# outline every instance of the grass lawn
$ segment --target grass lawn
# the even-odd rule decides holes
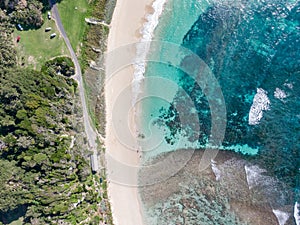
[[[86,24],[85,19],[85,18],[89,16],[91,9],[92,6],[88,3],[88,0],[63,0],[58,4],[58,8],[63,25],[66,32],[73,48],[75,52],[78,52],[79,47],[81,42],[82,42],[85,31],[88,25]]]
[[[48,20],[45,12],[44,17],[44,22],[43,26],[39,29],[35,30],[22,31],[16,30],[14,33],[14,41],[16,44],[17,48],[18,63],[24,62],[25,66],[37,69],[39,70],[44,63],[48,60],[54,57],[62,55],[69,55],[69,53],[63,39],[56,28],[54,20]],[[50,33],[55,33],[57,34],[56,38],[50,39]],[[48,32],[44,32],[46,27],[50,27],[53,29]],[[21,39],[19,43],[16,43],[16,39],[19,35]]]
[[[22,225],[23,223],[23,218],[21,218],[17,220],[10,223],[9,225]]]

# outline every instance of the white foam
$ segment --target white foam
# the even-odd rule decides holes
[[[294,206],[294,215],[295,221],[297,225],[300,225],[300,215],[299,212],[300,214],[299,208],[299,204],[297,201]]]
[[[289,1],[286,3],[286,7],[290,12],[295,6],[296,8],[296,6],[298,2],[296,1]]]
[[[251,189],[256,186],[260,184],[261,182],[261,173],[266,172],[265,170],[255,165],[251,165],[249,166],[245,165],[245,167],[246,177],[249,189]]]
[[[281,100],[286,98],[287,96],[287,94],[285,93],[286,92],[278,88],[276,88],[274,92],[274,97]]]
[[[257,92],[255,96],[254,95],[253,103],[250,109],[248,122],[250,126],[251,125],[257,125],[262,118],[263,116],[263,111],[271,109],[270,108],[270,101],[267,95],[267,91],[266,91],[261,88],[257,88]]]
[[[135,95],[133,99],[133,106],[136,102],[137,96],[140,92],[140,84],[144,77],[145,70],[146,66],[146,64],[145,60],[150,48],[150,41],[152,40],[154,31],[157,26],[159,21],[159,17],[160,17],[163,11],[164,6],[167,1],[168,0],[157,0],[153,2],[152,7],[154,11],[153,14],[150,14],[146,15],[146,20],[148,20],[144,23],[142,28],[140,32],[142,36],[139,44],[137,44],[136,49],[136,57],[134,65],[133,91]]]
[[[274,209],[272,210],[278,221],[279,225],[285,225],[290,216],[290,214],[289,213],[278,210],[274,210]]]
[[[221,177],[221,170],[217,167],[216,162],[212,160],[211,163],[211,167],[213,172],[214,172],[216,179],[216,181],[219,181]]]
[[[293,87],[293,83],[284,83],[284,87],[285,86],[292,90],[294,86]]]

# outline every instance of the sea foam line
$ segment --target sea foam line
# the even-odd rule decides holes
[[[278,221],[279,225],[285,225],[290,216],[290,214],[289,213],[278,210],[272,209],[272,211],[276,217]]]
[[[294,206],[294,215],[295,221],[297,225],[300,225],[300,215],[299,208],[299,204],[297,201]]]
[[[159,21],[159,17],[160,17],[163,11],[165,3],[168,1],[166,0],[157,0],[153,2],[152,7],[154,11],[152,14],[149,14],[145,17],[147,21],[144,23],[142,28],[140,32],[142,36],[140,41],[136,46],[136,56],[134,64],[134,75],[132,83],[134,96],[133,95],[133,100],[132,104],[134,105],[136,102],[138,95],[141,91],[140,88],[140,84],[143,79],[144,79],[144,75],[146,68],[147,63],[146,62],[146,58],[150,48],[150,42],[153,38],[153,34],[155,29],[157,26]]]

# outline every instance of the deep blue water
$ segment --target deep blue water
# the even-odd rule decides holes
[[[288,5],[287,1],[264,1],[244,2],[244,9],[224,4],[215,4],[208,8],[206,12],[201,15],[184,37],[182,45],[192,50],[206,62],[219,82],[225,99],[227,114],[227,128],[223,145],[246,144],[254,148],[259,147],[258,158],[266,164],[269,171],[294,186],[299,167],[300,154],[300,86],[300,2]],[[270,109],[265,111],[258,125],[248,125],[248,119],[253,97],[256,93],[257,87],[266,90],[270,103]],[[288,96],[280,100],[273,95],[277,87]],[[190,89],[194,88],[187,76],[182,76],[182,85],[186,85]],[[207,104],[199,104],[199,109],[207,108]],[[194,95],[199,96],[202,92],[199,88]],[[199,117],[203,118],[203,114],[198,109]]]
[[[300,161],[300,66],[300,1],[288,6],[288,1],[254,1],[244,3],[244,9],[224,4],[217,4],[210,7],[197,20],[182,40],[182,45],[192,50],[203,59],[212,70],[222,89],[225,100],[227,112],[227,128],[223,145],[246,144],[254,148],[259,146],[258,160],[265,164],[269,171],[288,183],[295,188]],[[263,88],[267,93],[270,103],[270,110],[264,111],[263,117],[257,125],[248,125],[249,110],[257,88]],[[288,97],[281,99],[274,97],[274,92],[277,88],[283,90]],[[185,86],[188,82],[183,75],[182,82]],[[201,89],[194,95],[200,95]],[[202,109],[207,106],[200,104]],[[200,117],[202,112],[198,110]]]

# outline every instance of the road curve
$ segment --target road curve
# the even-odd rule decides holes
[[[82,105],[83,114],[84,126],[85,131],[89,145],[95,156],[97,155],[97,143],[96,145],[97,134],[91,125],[89,118],[85,96],[85,92],[83,84],[81,68],[76,55],[72,47],[67,35],[65,31],[58,11],[57,6],[53,0],[50,0],[49,3],[50,3],[52,16],[56,23],[56,25],[66,44],[71,56],[73,63],[74,61],[75,69],[75,73],[76,71],[74,78],[78,83],[79,92]]]

